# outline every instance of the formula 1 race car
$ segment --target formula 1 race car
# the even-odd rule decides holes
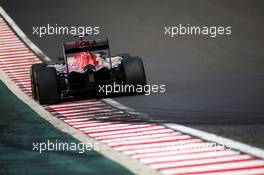
[[[138,57],[132,57],[127,54],[111,57],[108,39],[83,40],[82,37],[80,41],[66,42],[63,43],[63,63],[46,64],[42,63],[32,65],[31,70],[31,85],[33,98],[41,104],[50,104],[59,103],[63,98],[90,95],[92,96],[97,95],[104,95],[99,93],[99,87],[105,85],[118,84],[137,85],[146,86],[146,79],[142,60]]]

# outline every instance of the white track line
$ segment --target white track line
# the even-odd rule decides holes
[[[242,143],[235,141],[234,140],[225,138],[214,134],[199,130],[181,125],[173,124],[165,124],[166,127],[173,129],[199,137],[199,138],[214,142],[219,143],[220,143],[231,146],[233,150],[234,149],[239,150],[241,151],[255,156],[264,159],[264,152],[262,149],[258,148]]]
[[[39,55],[42,60],[48,62],[52,61],[51,60],[33,43],[31,41],[24,33],[16,24],[9,16],[0,5],[0,13],[4,18],[11,27],[12,25],[12,28],[17,34],[23,42],[27,44],[28,47],[32,50],[38,55]]]
[[[195,160],[180,161],[169,163],[161,163],[149,165],[152,167],[158,169],[169,169],[184,166],[193,165],[202,164],[206,164],[218,162],[225,161],[239,160],[244,159],[248,159],[252,158],[251,156],[247,155],[235,155],[237,156],[231,155],[233,156],[223,156],[210,158],[204,159],[200,159],[199,161]]]
[[[264,161],[262,160],[252,160],[250,161],[240,162],[228,163],[224,163],[220,165],[208,165],[200,166],[194,167],[196,166],[188,167],[178,168],[167,170],[161,171],[162,173],[167,174],[178,174],[191,173],[216,171],[218,170],[219,171],[227,169],[232,169],[243,167],[247,167],[247,169],[251,169],[249,168],[257,166],[262,166],[263,169],[264,167]]]
[[[190,134],[197,137],[210,141],[227,145],[231,146],[234,149],[240,150],[241,151],[255,156],[264,159],[264,152],[262,149],[258,148],[242,143],[229,139],[210,133],[192,128],[181,125],[170,123],[168,123],[163,125],[174,130],[180,131],[184,133]],[[105,99],[104,101],[120,109],[125,110],[123,109],[130,111],[130,112],[134,112],[134,109],[133,109],[126,107],[119,103],[111,99]]]

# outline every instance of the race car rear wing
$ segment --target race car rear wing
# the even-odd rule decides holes
[[[99,39],[89,40],[85,40],[70,42],[63,42],[63,47],[65,55],[66,54],[70,54],[80,52],[91,51],[100,50],[104,50],[109,49],[109,45],[108,40],[107,38],[103,39]]]
[[[67,54],[71,54],[79,52],[93,51],[100,50],[107,50],[108,52],[108,58],[110,58],[111,58],[110,50],[109,45],[108,38],[102,39],[84,40],[83,41],[82,37],[80,41],[68,42],[63,42],[63,50],[65,62],[66,63],[67,73],[69,73],[68,63]],[[111,72],[111,76],[112,74],[112,63],[111,59],[110,60]]]

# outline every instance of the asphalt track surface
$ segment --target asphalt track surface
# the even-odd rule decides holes
[[[163,122],[180,123],[219,134],[230,138],[261,147],[264,147],[264,142],[262,138],[264,130],[264,105],[263,101],[264,97],[264,52],[263,48],[264,38],[263,10],[264,2],[260,0],[248,1],[190,1],[118,1],[79,1],[75,3],[71,1],[19,1],[11,0],[5,1],[1,0],[1,5],[33,42],[49,56],[54,59],[61,54],[61,42],[73,39],[69,36],[57,35],[41,37],[32,34],[34,26],[45,26],[49,24],[65,26],[87,26],[96,25],[100,26],[100,36],[106,36],[110,38],[112,54],[125,53],[142,57],[144,61],[148,83],[153,84],[166,84],[166,92],[162,94],[153,94],[146,96],[115,97],[114,99],[141,112],[149,114],[152,118]],[[213,38],[201,36],[184,36],[171,38],[164,35],[164,26],[177,26],[181,24],[188,24],[202,26],[213,26],[217,25],[232,26],[232,35]]]

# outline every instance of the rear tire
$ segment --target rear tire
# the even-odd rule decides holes
[[[31,81],[31,87],[32,95],[33,99],[37,100],[36,84],[36,80],[35,76],[37,71],[38,71],[46,66],[46,64],[42,63],[36,63],[38,64],[33,64],[31,67],[30,75]]]
[[[142,86],[146,85],[146,79],[143,62],[141,58],[137,57],[123,57],[122,64],[121,63],[123,74],[124,83],[130,85],[142,85]]]
[[[60,94],[58,86],[58,81],[56,69],[53,67],[43,67],[39,69],[38,68],[34,75],[35,79],[36,91],[36,98],[39,102],[41,104],[54,104],[59,102],[60,100]]]

